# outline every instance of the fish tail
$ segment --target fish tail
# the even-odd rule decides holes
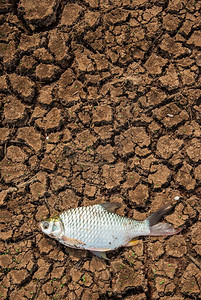
[[[149,235],[152,236],[157,236],[170,235],[174,235],[178,233],[183,229],[181,228],[175,229],[171,224],[167,223],[161,223],[163,222],[158,223],[158,222],[162,216],[168,212],[171,208],[171,207],[168,203],[160,208],[149,217],[147,219],[149,222],[149,227],[150,231]]]

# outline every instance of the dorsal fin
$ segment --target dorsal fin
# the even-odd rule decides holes
[[[110,212],[114,213],[116,209],[120,208],[122,205],[122,204],[116,202],[112,202],[112,203],[107,202],[105,203],[100,204],[101,206],[105,208],[108,212]]]
[[[167,213],[171,208],[171,205],[167,203],[168,204],[166,204],[161,207],[155,212],[150,216],[146,219],[149,221],[149,225],[151,226],[156,225],[163,215]]]

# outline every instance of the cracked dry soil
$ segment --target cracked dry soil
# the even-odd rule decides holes
[[[1,227],[0,242],[0,299],[83,299],[128,299],[142,300],[147,299],[196,299],[200,298],[201,278],[200,264],[201,248],[200,208],[201,182],[201,115],[200,86],[201,19],[200,15],[201,1],[193,0],[84,0],[80,1],[38,0],[0,0],[0,206]],[[99,203],[105,201],[117,201],[123,204],[120,213],[140,220],[145,218],[165,202],[172,201],[173,209],[165,219],[176,227],[183,226],[183,230],[178,236],[141,238],[137,247],[117,250],[109,254],[110,260],[106,262],[93,256],[89,252],[70,249],[44,236],[39,230],[38,223],[42,218],[59,213],[68,208]]]

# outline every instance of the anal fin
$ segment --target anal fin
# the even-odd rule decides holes
[[[123,247],[128,247],[137,245],[139,241],[137,239],[133,239]]]

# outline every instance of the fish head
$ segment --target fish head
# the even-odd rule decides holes
[[[56,218],[51,218],[53,219],[48,219],[40,222],[39,225],[42,231],[46,234],[54,238],[56,238],[60,237],[63,233],[63,226],[60,220]]]

